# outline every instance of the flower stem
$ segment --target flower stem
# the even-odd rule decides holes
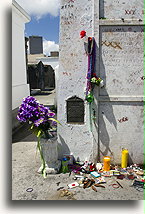
[[[43,167],[41,172],[44,178],[46,177],[45,172],[45,165],[46,167],[45,162],[43,155],[42,149],[40,143],[40,137],[41,139],[40,135],[38,138],[37,147],[40,153],[40,157],[42,162]]]

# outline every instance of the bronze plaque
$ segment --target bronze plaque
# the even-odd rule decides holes
[[[75,96],[76,97],[69,98],[67,101],[67,123],[84,123],[84,101],[81,99]]]

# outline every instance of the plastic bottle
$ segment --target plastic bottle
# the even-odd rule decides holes
[[[66,173],[69,172],[68,163],[67,157],[66,159],[65,156],[62,160],[62,171],[61,169],[62,173]]]

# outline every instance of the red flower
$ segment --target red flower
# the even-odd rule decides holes
[[[82,39],[85,35],[86,37],[86,31],[82,31],[80,32],[80,36]]]
[[[96,77],[96,73],[93,73],[93,77]]]

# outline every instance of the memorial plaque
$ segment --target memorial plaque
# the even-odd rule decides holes
[[[69,98],[67,101],[67,123],[84,123],[84,101],[81,99],[75,96],[76,97]]]

